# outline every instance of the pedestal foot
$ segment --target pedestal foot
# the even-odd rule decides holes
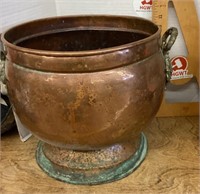
[[[120,161],[118,154],[126,154],[126,149],[122,151],[119,147],[115,148],[111,147],[104,150],[96,151],[79,152],[70,150],[65,150],[58,148],[54,147],[54,154],[48,154],[48,149],[45,148],[45,143],[39,142],[36,153],[36,159],[38,164],[41,168],[44,171],[50,176],[58,180],[72,184],[91,185],[106,183],[118,180],[124,178],[130,174],[141,164],[145,157],[147,152],[147,141],[145,135],[141,132],[141,137],[140,144],[138,148],[128,159],[124,161]],[[91,157],[94,160],[90,160]]]

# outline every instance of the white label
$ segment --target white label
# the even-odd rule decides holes
[[[143,17],[150,20],[152,19],[152,0],[133,0],[133,4],[135,11],[138,16]]]
[[[22,124],[17,115],[17,114],[13,111],[17,127],[21,141],[25,142],[27,140],[32,136],[32,133]]]

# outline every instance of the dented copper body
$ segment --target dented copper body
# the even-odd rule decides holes
[[[3,40],[7,53],[6,73],[9,96],[15,111],[23,125],[42,141],[47,143],[43,149],[49,159],[55,162],[56,149],[62,150],[73,151],[80,154],[86,151],[90,160],[94,162],[94,157],[88,153],[102,152],[101,150],[111,150],[105,156],[110,156],[113,148],[120,147],[121,151],[115,154],[119,164],[126,160],[138,150],[141,132],[155,116],[161,104],[165,82],[164,63],[160,48],[160,31],[158,27],[149,21],[140,18],[121,16],[71,16],[38,20],[17,26],[4,33]],[[109,165],[115,164],[111,157]],[[57,161],[62,159],[58,156]]]

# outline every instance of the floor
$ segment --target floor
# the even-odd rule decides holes
[[[148,154],[145,160],[137,170],[127,177],[121,180],[112,183],[94,186],[80,186],[63,183],[49,177],[44,173],[40,169],[37,165],[35,159],[35,152],[38,140],[33,137],[24,143],[20,141],[16,128],[1,136],[1,159],[0,172],[1,176],[0,187],[0,193],[5,194],[63,194],[67,193],[72,194],[152,194],[196,194],[200,193],[200,178],[199,145],[199,117],[173,117],[171,118],[156,118],[148,129],[144,131],[148,139],[148,143],[149,147]]]

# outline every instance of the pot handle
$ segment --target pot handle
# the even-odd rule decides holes
[[[175,42],[178,35],[178,31],[177,28],[173,27],[170,28],[163,34],[162,39],[162,43],[161,47],[165,62],[165,67],[166,81],[169,82],[171,78],[172,72],[173,71],[172,66],[170,59],[169,52],[171,48]]]
[[[1,33],[0,36],[0,83],[3,82],[1,83],[5,84],[5,67],[6,53],[4,48],[3,43],[1,40]]]
[[[1,33],[0,36],[0,88],[1,88],[0,90],[1,94],[6,95],[7,95],[6,79],[5,70],[6,54],[6,52],[4,48],[3,42],[1,40]]]

